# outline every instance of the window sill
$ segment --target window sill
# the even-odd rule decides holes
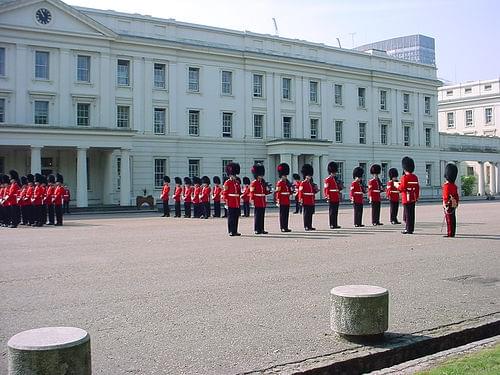
[[[309,101],[309,105],[319,106],[322,104],[319,102],[313,102]]]
[[[117,89],[126,89],[133,90],[132,86],[130,85],[119,85],[119,84],[114,87]]]
[[[229,98],[233,99],[236,97],[232,94],[222,94],[221,92],[220,97],[225,98]]]
[[[75,85],[88,86],[92,87],[95,85],[91,82],[83,81],[75,81],[74,83]]]
[[[168,92],[168,88],[166,87],[163,88],[159,87],[153,87],[153,91],[164,92]]]
[[[31,80],[35,83],[43,83],[41,82],[46,83],[53,84],[53,81],[49,79],[38,78],[34,78]]]
[[[388,113],[391,111],[388,109],[379,109],[379,112]]]
[[[402,113],[406,115],[411,115],[411,112],[407,111],[403,111]]]
[[[357,109],[360,110],[367,111],[367,108],[365,107],[359,107],[358,105]]]
[[[189,94],[197,95],[201,95],[201,92],[199,91],[193,91],[187,90],[186,93]]]
[[[264,96],[252,96],[253,99],[261,100],[265,100],[267,98]]]
[[[338,104],[334,103],[334,107],[340,108],[344,109],[345,106],[342,104]]]
[[[294,101],[293,99],[288,99],[282,98],[281,101],[283,103],[292,103],[293,105]]]

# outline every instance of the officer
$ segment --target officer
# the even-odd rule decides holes
[[[170,185],[169,187],[170,180],[169,176],[164,176],[163,179],[163,185],[162,192],[160,196],[161,201],[162,199],[163,207],[163,213],[162,217],[170,217],[169,195],[170,191]]]
[[[280,228],[282,232],[292,232],[288,225],[289,221],[290,197],[292,191],[290,182],[287,178],[290,172],[289,164],[285,163],[280,163],[277,168],[279,179],[276,184],[275,193],[275,202],[279,208],[279,212]]]
[[[227,207],[228,228],[229,236],[242,236],[238,231],[238,223],[240,212],[240,201],[241,189],[236,178],[240,171],[240,164],[233,162],[231,162],[226,165],[226,174],[228,175],[228,179],[224,182],[223,195],[225,203]]]
[[[329,163],[327,168],[329,175],[324,181],[324,194],[329,204],[329,223],[330,229],[336,229],[341,228],[338,224],[338,214],[340,198],[340,192],[342,189],[342,182],[337,178],[338,166],[336,162],[333,161]]]

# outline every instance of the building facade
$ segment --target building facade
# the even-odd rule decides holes
[[[266,35],[228,30],[133,14],[73,7],[58,0],[23,0],[1,2],[0,12],[0,173],[14,167],[21,172],[62,173],[72,189],[77,205],[111,204],[130,205],[137,195],[159,195],[163,176],[223,175],[225,163],[236,161],[241,164],[243,176],[250,174],[250,167],[257,161],[265,163],[268,181],[275,181],[277,163],[288,162],[295,173],[306,161],[314,166],[316,182],[326,177],[328,161],[339,161],[343,180],[349,181],[353,167],[360,165],[368,169],[371,163],[382,163],[384,180],[389,167],[400,167],[400,159],[407,154],[415,159],[425,195],[438,196],[444,160],[460,160],[442,147],[446,140],[438,133],[436,68],[432,66],[318,44]],[[487,154],[491,160],[499,160],[498,151]]]

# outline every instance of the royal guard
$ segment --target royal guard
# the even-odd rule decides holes
[[[219,176],[214,176],[213,179],[214,187],[212,193],[212,197],[214,209],[214,215],[212,216],[220,218],[221,216],[221,201],[222,189],[220,185],[221,184],[221,180]]]
[[[240,173],[240,167],[238,163],[231,162],[226,165],[226,174],[230,177],[224,182],[223,194],[224,200],[227,207],[228,215],[227,213],[228,223],[228,231],[230,236],[238,236],[242,235],[238,231],[238,222],[240,214],[240,199],[241,189],[235,177]]]
[[[365,227],[362,223],[363,207],[364,188],[362,184],[362,178],[364,174],[364,169],[358,166],[354,168],[353,173],[353,181],[350,188],[350,199],[353,205],[354,211],[354,227]]]
[[[190,178],[185,176],[184,181],[183,196],[182,196],[184,203],[184,217],[186,218],[190,218],[191,216],[191,211],[192,197],[193,191],[192,182]]]
[[[71,195],[70,190],[68,185],[64,185],[65,194],[64,195],[64,211],[67,215],[68,214],[70,213],[69,208],[69,204],[71,200]]]
[[[47,177],[48,185],[46,190],[45,203],[47,208],[48,216],[48,225],[54,225],[55,223],[55,214],[53,200],[53,196],[55,189],[55,176],[51,174]]]
[[[203,176],[201,180],[202,184],[201,197],[201,203],[203,211],[202,216],[204,219],[208,219],[211,215],[210,194],[211,196],[210,178],[207,176]]]
[[[221,200],[221,204],[223,204],[223,210],[224,212],[222,218],[227,218],[228,214],[227,204],[226,203],[224,199],[224,195],[222,191]],[[224,176],[223,179],[223,186],[229,178],[226,176]],[[241,195],[241,190],[240,192]],[[240,210],[241,212],[241,207]],[[241,187],[239,188],[241,189]]]
[[[194,184],[192,196],[193,208],[193,217],[196,218],[200,218],[202,215],[201,194],[201,180],[199,177],[195,176],[194,178],[193,176],[193,186]]]
[[[280,163],[277,168],[279,179],[276,184],[275,193],[275,202],[279,208],[280,228],[282,232],[291,232],[291,229],[289,229],[289,217],[290,201],[290,197],[292,193],[291,183],[287,178],[290,172],[290,166],[286,163]]]
[[[395,168],[390,168],[388,172],[389,177],[389,181],[387,182],[386,191],[386,196],[389,201],[390,205],[390,220],[391,224],[395,225],[400,223],[397,218],[399,206],[399,201],[400,193],[397,187],[398,183],[398,170]]]
[[[404,234],[413,234],[415,223],[415,206],[419,198],[420,190],[418,178],[415,174],[413,174],[415,167],[414,160],[409,157],[404,157],[402,160],[402,166],[404,174],[401,178],[398,188],[402,195],[402,202],[404,210],[406,227],[404,231],[401,232]]]
[[[264,230],[265,213],[265,209],[267,205],[266,199],[266,195],[270,194],[271,192],[265,180],[264,181],[265,169],[262,164],[255,164],[251,170],[252,175],[253,173],[254,179],[250,185],[250,199],[253,203],[254,207],[254,234],[267,234],[268,232]]]
[[[30,202],[27,201],[28,181],[26,176],[22,176],[21,179],[21,188],[20,193],[18,197],[18,203],[20,208],[21,214],[21,225],[28,225],[29,223],[28,213],[28,209],[27,209]]]
[[[174,182],[175,180],[175,187],[173,197],[172,197],[174,201],[174,209],[175,213],[174,217],[178,218],[181,217],[181,208],[182,188],[182,181],[180,177],[175,177]]]
[[[34,175],[32,174],[28,174],[27,177],[28,183],[28,187],[26,193],[26,197],[27,203],[26,208],[26,212],[28,219],[28,224],[26,225],[32,226],[35,224],[34,211],[33,205],[32,203],[32,199],[34,191]]]
[[[295,210],[294,214],[297,214],[302,213],[302,208],[299,201],[299,190],[301,179],[299,174],[295,173],[294,172],[293,177],[294,181],[292,186],[294,195],[295,205]]]
[[[10,185],[8,185],[6,195],[4,190],[4,202],[6,202],[10,213],[9,217],[10,223],[9,228],[15,228],[19,225],[21,218],[21,213],[18,198],[21,192],[19,174],[14,170],[9,171],[10,179]]]
[[[42,174],[41,177],[41,185],[43,193],[43,197],[41,211],[41,217],[40,217],[43,221],[42,225],[45,225],[47,222],[47,199],[46,201],[47,195],[46,197],[48,181],[46,176]]]
[[[36,173],[34,177],[35,185],[32,198],[33,214],[34,222],[34,226],[40,227],[44,225],[46,221],[46,217],[44,217],[43,209],[44,205],[43,203],[44,199],[45,190],[42,184],[43,182],[43,175]]]
[[[0,175],[0,214],[1,226],[6,227],[10,224],[10,214],[5,197],[7,194],[10,180],[8,175]]]
[[[372,226],[379,226],[384,224],[380,222],[381,194],[382,188],[382,183],[379,178],[381,171],[381,166],[378,164],[373,164],[370,168],[370,172],[373,177],[369,180],[368,185],[368,198],[371,205],[372,221]]]
[[[163,213],[162,217],[170,217],[170,213],[169,198],[170,188],[169,183],[170,185],[170,180],[169,176],[164,176],[163,179],[163,186],[160,198],[162,200],[163,208]]]
[[[61,174],[57,173],[55,183],[55,188],[53,196],[53,202],[56,220],[55,226],[63,226],[63,205],[64,201],[65,189],[63,185],[64,180]]]
[[[459,196],[457,187],[455,183],[458,173],[458,169],[456,165],[450,163],[445,166],[445,173],[444,175],[445,181],[442,187],[442,192],[443,204],[445,215],[446,222],[447,226],[447,235],[444,237],[455,237],[456,231],[456,210],[458,206],[459,202]]]
[[[243,215],[241,216],[248,217],[250,216],[250,184],[251,182],[249,178],[245,176],[244,178],[243,176],[242,192],[241,199],[242,197]]]
[[[309,164],[304,164],[302,167],[301,172],[303,176],[303,179],[300,183],[298,190],[299,203],[302,208],[303,212],[303,218],[304,228],[306,231],[310,231],[317,230],[312,226],[313,216],[315,209],[315,195],[319,190],[315,184],[313,183],[312,178],[314,172],[313,167]]]
[[[324,181],[324,195],[326,199],[329,204],[329,223],[330,229],[336,229],[341,228],[338,224],[338,214],[340,198],[340,192],[342,189],[342,183],[337,177],[338,168],[338,164],[333,161],[329,163],[327,168],[329,175]]]

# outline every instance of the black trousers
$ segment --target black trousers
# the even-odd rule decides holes
[[[13,205],[11,206],[10,207],[10,224],[13,226],[18,226],[21,220],[21,213],[20,206],[18,205]]]
[[[221,215],[221,206],[220,202],[215,202],[215,200],[213,205],[214,207],[214,217],[220,217]]]
[[[447,225],[447,235],[450,237],[455,237],[456,231],[456,213],[454,208],[451,209],[445,212],[445,216]]]
[[[203,215],[205,219],[209,218],[211,215],[211,206],[210,202],[206,202],[202,204],[204,210]]]
[[[414,232],[415,220],[415,203],[409,203],[405,205],[404,204],[404,208],[406,220],[406,230],[409,234]]]
[[[203,208],[201,203],[193,203],[193,216],[196,218],[200,218],[202,216],[203,212]]]
[[[303,218],[304,228],[307,229],[311,229],[312,227],[312,222],[315,206],[305,205],[302,206],[303,214]]]
[[[181,217],[181,202],[179,201],[175,201],[174,205],[175,213],[175,217]]]
[[[54,205],[55,209],[56,225],[63,225],[63,205]]]
[[[372,220],[372,224],[379,224],[380,222],[380,214],[381,202],[371,202],[371,210]]]
[[[40,221],[42,225],[45,225],[47,221],[47,205],[43,204],[41,207],[41,210]]]
[[[248,217],[250,216],[250,203],[248,202],[243,202],[243,216]]]
[[[191,202],[184,202],[184,216],[188,218],[192,217],[191,216]]]
[[[228,231],[230,234],[234,234],[238,233],[238,222],[240,214],[240,208],[229,208],[227,209],[228,213],[227,215],[228,221]]]
[[[391,223],[393,223],[398,222],[397,217],[398,215],[399,203],[397,200],[396,202],[390,201],[390,219]]]
[[[23,225],[25,225],[29,223],[28,215],[27,210],[29,206],[20,206],[21,214],[21,221]]]
[[[5,225],[7,225],[9,221],[7,218],[8,217],[7,212],[8,211],[7,207],[3,206],[0,206],[0,224]]]
[[[295,201],[295,211],[296,215],[298,213],[302,213],[302,206],[297,198]]]
[[[41,226],[44,224],[43,217],[43,205],[34,205],[33,208],[33,221],[34,219],[33,225],[40,226]]]
[[[49,204],[48,206],[47,204],[48,214],[48,218],[49,224],[54,224],[55,222],[55,217],[54,204]]]
[[[338,217],[339,203],[337,202],[330,202],[329,205],[329,226],[332,227],[337,227],[338,225]]]
[[[254,210],[254,231],[260,233],[262,233],[264,230],[265,209],[265,207],[255,207]]]
[[[224,217],[224,218],[228,216],[228,210],[224,205],[224,213],[222,217]],[[238,212],[241,212],[241,208],[238,208]]]
[[[163,214],[168,217],[170,216],[170,209],[169,202],[167,201],[163,201]]]
[[[354,225],[358,225],[358,226],[362,225],[363,206],[364,205],[359,203],[355,203],[353,204],[354,210]]]
[[[65,201],[67,202],[64,202],[64,212],[68,214],[70,213],[69,208],[69,201]]]
[[[288,228],[289,220],[289,213],[290,205],[280,205],[279,208],[279,215],[280,225],[280,229],[290,229]]]
[[[28,225],[32,225],[35,223],[34,210],[34,206],[30,204],[30,205],[25,206],[25,212],[27,223]]]

